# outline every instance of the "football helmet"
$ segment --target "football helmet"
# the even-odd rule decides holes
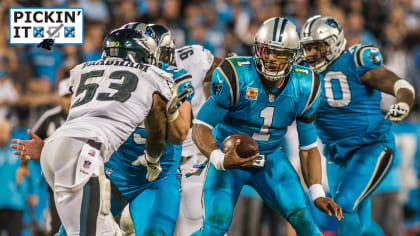
[[[120,27],[120,28],[125,29],[131,29],[143,34],[146,39],[144,43],[151,49],[150,53],[154,58],[153,64],[156,65],[160,57],[159,51],[158,48],[159,43],[159,39],[156,33],[151,27],[144,23],[138,22],[130,22]]]
[[[175,45],[174,38],[170,30],[165,27],[161,25],[151,24],[148,25],[154,30],[157,35],[158,41],[158,48],[160,56],[159,61],[161,61],[167,64],[171,65],[175,65]]]
[[[115,57],[120,58],[124,60],[128,60],[132,62],[152,64],[156,62],[156,58],[154,56],[151,52],[157,49],[151,49],[147,43],[149,38],[143,34],[132,29],[116,29],[107,35],[104,40],[103,45],[103,55],[106,57]],[[157,47],[155,42],[155,47]]]
[[[346,47],[346,41],[342,27],[335,19],[327,16],[316,15],[308,19],[302,29],[300,42],[303,49],[303,58],[315,72],[319,73],[324,71],[333,61],[339,57]]]
[[[285,18],[275,17],[267,20],[261,25],[256,34],[253,47],[256,67],[257,71],[263,76],[263,78],[269,81],[276,81],[287,76],[289,74],[296,55],[300,46],[299,41],[299,37],[294,24]]]

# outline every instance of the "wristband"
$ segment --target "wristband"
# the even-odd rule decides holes
[[[151,157],[147,152],[146,150],[145,152],[145,157],[146,161],[152,164],[156,164],[160,159],[160,157],[163,155],[161,154],[157,157]]]
[[[402,88],[408,89],[414,96],[415,98],[415,90],[413,86],[407,81],[403,79],[399,79],[401,80],[397,80],[394,84],[393,91],[394,89],[394,96],[397,96],[398,90]]]
[[[313,203],[317,198],[321,197],[325,197],[325,192],[322,185],[320,184],[314,184],[309,187],[309,194],[311,198],[311,199]]]
[[[168,122],[172,122],[172,121],[176,120],[179,114],[178,110],[175,110],[177,111],[171,114],[167,114],[167,118]]]
[[[224,164],[224,153],[219,149],[215,149],[215,150],[211,152],[210,157],[210,161],[214,166],[217,170],[221,170],[225,171]]]

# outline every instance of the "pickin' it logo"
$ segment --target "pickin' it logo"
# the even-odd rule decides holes
[[[9,8],[9,34],[10,44],[36,44],[41,45],[40,47],[46,48],[44,43],[46,39],[52,39],[55,44],[83,44],[83,28],[84,24],[83,19],[83,8]]]

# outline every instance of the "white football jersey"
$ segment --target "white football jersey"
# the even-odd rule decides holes
[[[168,100],[170,99],[173,82],[171,75],[154,66],[113,59],[111,60],[101,60],[83,63],[78,65],[71,70],[70,79],[70,83],[73,93],[70,110],[67,120],[53,135],[91,139],[104,144],[105,151],[104,156],[104,162],[108,160],[110,155],[124,142],[138,125],[143,122],[149,113],[153,103],[153,94],[158,93]]]
[[[176,66],[184,69],[188,71],[192,76],[192,82],[195,92],[194,96],[192,99],[192,109],[195,118],[199,110],[206,100],[203,89],[203,83],[206,75],[208,71],[212,66],[214,57],[210,51],[204,48],[200,45],[193,45],[189,46],[185,46],[181,48],[175,50]]]
[[[194,117],[196,117],[201,107],[206,100],[204,93],[203,87],[203,83],[206,75],[213,63],[214,57],[211,52],[200,45],[192,45],[186,46],[176,49],[175,52],[176,66],[185,69],[192,75],[192,82],[195,92],[194,96],[192,99],[192,109]],[[191,128],[186,139],[183,144],[182,156],[188,156],[193,155],[196,149],[192,140],[191,135]]]

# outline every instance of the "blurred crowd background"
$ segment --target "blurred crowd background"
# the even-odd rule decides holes
[[[0,0],[0,43],[0,120],[6,120],[11,128],[10,133],[12,137],[26,138],[26,128],[31,128],[45,111],[59,104],[58,83],[69,76],[69,69],[83,61],[100,59],[103,39],[109,31],[129,22],[136,21],[166,25],[174,34],[177,47],[192,44],[200,44],[220,58],[232,51],[240,55],[250,55],[254,36],[260,24],[268,18],[278,16],[287,17],[295,23],[299,30],[307,19],[316,14],[332,16],[341,23],[349,46],[360,43],[365,44],[372,44],[378,47],[384,56],[385,66],[415,86],[417,98],[413,110],[405,123],[395,126],[400,153],[400,161],[395,164],[395,173],[389,177],[391,184],[382,191],[396,194],[401,213],[400,219],[403,223],[403,230],[406,235],[420,235],[420,198],[419,189],[420,170],[417,140],[420,140],[420,58],[420,0],[354,0],[348,1],[325,0],[128,0]],[[28,45],[8,45],[9,10],[12,7],[84,7],[84,45],[54,45],[51,51]],[[4,209],[12,208],[24,212],[26,233],[38,231],[48,231],[48,224],[46,184],[40,175],[39,165],[32,164],[31,171],[25,179],[16,182],[13,171],[17,168],[19,160],[8,150],[10,135],[0,139],[0,185],[9,178],[16,186],[9,186],[18,196],[0,194],[0,219]],[[241,221],[235,225],[235,231],[230,235],[284,235],[287,230],[283,225],[281,218],[269,210],[261,202],[249,203],[245,198],[243,211],[235,213],[241,215]],[[326,219],[324,230],[326,234],[334,235],[334,221]],[[387,229],[388,235],[392,235],[393,219],[380,219],[384,214],[375,216],[391,228]],[[0,134],[9,133],[8,125],[0,125]],[[244,196],[254,199],[259,199],[251,192],[244,191]],[[24,190],[20,189],[25,180],[27,185]],[[245,229],[250,225],[255,225],[254,229]]]

